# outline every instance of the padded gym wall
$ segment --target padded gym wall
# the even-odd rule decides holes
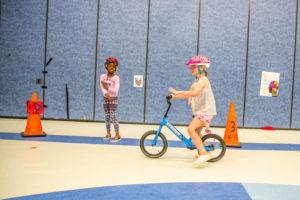
[[[153,123],[159,122],[162,118],[164,113],[167,108],[166,95],[169,95],[168,88],[172,87],[178,90],[188,90],[194,79],[190,72],[189,67],[185,65],[189,60],[189,59],[197,54],[198,15],[199,1],[197,0],[166,0],[162,1],[158,0],[151,0],[150,15],[150,21],[148,59],[148,63],[146,105],[146,122]],[[191,108],[187,106],[187,99],[182,100],[172,100],[173,106],[169,114],[169,118],[173,123],[184,124],[188,123],[192,118]]]
[[[230,2],[221,0],[215,0],[213,1],[201,1],[200,35],[199,50],[199,54],[207,56],[211,60],[211,65],[208,69],[208,78],[211,82],[212,87],[215,97],[217,110],[217,114],[212,121],[212,125],[226,126],[227,119],[229,110],[230,102],[234,102],[237,122],[237,126],[243,126],[243,120],[245,77],[246,64],[247,42],[248,10],[249,4],[249,0],[231,0]]]
[[[26,101],[31,99],[33,92],[37,92],[41,101],[43,96],[42,84],[36,84],[36,79],[43,79],[44,60],[54,59],[47,68],[45,98],[45,118],[67,119],[65,85],[69,88],[70,119],[75,119],[104,120],[99,78],[102,73],[106,73],[104,62],[107,57],[114,56],[121,62],[116,73],[121,79],[118,113],[120,122],[134,122],[159,123],[167,107],[165,96],[169,94],[168,88],[173,87],[179,90],[188,90],[194,79],[185,63],[193,56],[197,54],[197,46],[200,54],[212,59],[208,77],[211,81],[217,104],[217,115],[212,121],[212,126],[225,126],[227,121],[229,102],[234,101],[238,126],[251,127],[272,126],[276,128],[300,128],[300,80],[299,19],[297,35],[295,34],[297,0],[233,0],[229,2],[218,0],[166,0],[162,1],[156,0],[93,0],[89,1],[69,0],[63,1],[49,0],[48,30],[46,27],[47,1],[29,0],[0,0],[0,116],[26,117]],[[262,71],[276,72],[280,74],[278,97],[268,97],[260,96],[260,88]],[[191,110],[186,100],[174,100],[169,116],[170,121],[179,124],[187,124],[191,119]],[[143,87],[133,87],[133,75],[143,75],[144,80]],[[199,1],[201,3],[200,18],[200,28],[198,34]],[[99,18],[97,20],[98,2],[100,2]],[[250,7],[249,30],[248,27],[248,11]],[[148,3],[150,3],[150,13],[148,13]],[[149,19],[149,33],[147,28]]]
[[[47,87],[45,94],[45,103],[48,107],[45,113],[45,118],[67,118],[66,103],[66,84],[68,85],[69,95],[69,107],[70,119],[83,119],[84,115],[89,120],[93,120],[94,86],[95,58],[97,23],[97,14],[98,0],[83,1],[79,0],[66,0],[62,1],[56,0],[51,0],[49,4],[48,31],[48,37],[47,60],[53,56],[53,60],[47,68],[46,83]]]
[[[296,5],[297,0],[251,0],[251,8],[250,27],[248,61],[248,72],[246,98],[245,123],[245,127],[258,127],[271,126],[277,128],[289,128],[290,120],[292,83],[295,33]],[[262,71],[273,72],[280,73],[278,97],[270,97],[260,96],[260,90]]]
[[[44,42],[45,38],[46,2],[37,0],[1,0],[0,45],[0,112],[0,116],[12,116],[23,117],[27,116],[26,112],[27,110],[26,101],[31,100],[33,92],[37,92],[39,100],[42,100],[42,90],[40,85],[36,85],[36,78],[42,78],[42,72],[44,64]]]
[[[145,67],[146,53],[147,31],[148,9],[148,0],[142,0],[138,1],[134,0],[128,0],[124,1],[120,0],[101,0],[100,3],[99,29],[98,40],[98,67],[96,77],[96,111],[95,115],[97,120],[104,120],[104,113],[102,104],[103,96],[100,87],[100,74],[107,73],[104,64],[107,57],[115,57],[118,59],[119,63],[116,73],[120,78],[119,101],[117,112],[118,120],[128,122],[143,122],[144,104],[144,87],[133,87],[133,81],[134,75],[141,75],[145,78]]]
[[[299,10],[300,12],[299,3],[298,6],[298,11],[297,30],[297,38],[296,51],[295,68],[294,83],[293,98],[292,117],[291,124],[291,128],[295,128],[300,129],[300,29]]]

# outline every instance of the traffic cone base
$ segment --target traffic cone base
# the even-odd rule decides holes
[[[228,147],[241,148],[242,147],[241,143],[237,144],[239,145],[226,145],[226,147]]]
[[[43,134],[29,135],[24,133],[26,132],[21,132],[21,136],[24,137],[42,137],[46,136],[46,133],[44,132],[41,133]]]
[[[234,103],[232,102],[231,101],[230,105],[228,117],[225,131],[224,138],[225,143],[227,147],[234,147],[241,148],[242,146],[240,142],[239,141],[237,127],[235,111],[234,107]]]

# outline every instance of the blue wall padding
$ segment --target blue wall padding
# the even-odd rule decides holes
[[[237,122],[238,126],[242,126],[243,114],[245,78],[246,60],[247,36],[248,12],[248,0],[234,0],[229,3],[226,1],[217,0],[213,1],[202,1],[201,8],[199,54],[207,56],[211,61],[211,65],[208,70],[209,74],[208,78],[211,82],[216,101],[217,110],[217,114],[212,121],[212,125],[226,125],[229,109],[230,102],[234,102]]]
[[[291,97],[294,51],[294,46],[296,10],[295,8],[296,0],[284,1],[286,0],[264,0],[266,1],[253,0],[251,3],[251,14],[250,27],[248,63],[247,94],[246,97],[245,126],[252,127],[259,127],[270,126],[275,127],[288,128],[290,120]],[[277,98],[273,98],[260,96],[260,87],[262,72],[263,71],[280,73],[278,96]]]
[[[159,123],[167,107],[165,96],[169,94],[168,88],[172,87],[178,90],[188,90],[194,80],[186,63],[198,53],[211,59],[211,66],[208,71],[216,101],[217,114],[212,121],[212,126],[226,126],[230,102],[234,102],[236,115],[237,125],[247,127],[300,128],[300,52],[299,48],[300,24],[296,17],[297,0],[233,0],[229,2],[221,0],[150,0],[92,0],[88,1],[72,0],[59,1],[55,0],[49,1],[48,14],[48,29],[46,29],[47,1],[29,0],[0,0],[0,116],[26,117],[26,101],[31,99],[33,93],[37,91],[39,100],[43,100],[42,84],[36,84],[36,79],[43,79],[44,60],[54,59],[47,68],[45,98],[45,118],[67,119],[66,84],[69,90],[69,109],[70,119],[104,120],[102,101],[103,97],[100,88],[100,75],[106,73],[104,62],[107,57],[116,57],[120,63],[116,73],[120,78],[119,102],[117,115],[120,122]],[[278,98],[260,96],[260,90],[262,71],[280,73]],[[172,100],[173,105],[168,119],[175,124],[188,124],[192,118],[191,110],[186,100]],[[143,87],[133,87],[134,75],[142,75],[144,79]],[[250,17],[248,22],[248,12],[250,8]],[[294,30],[298,22],[298,31]],[[198,20],[200,7],[200,22]]]
[[[144,104],[144,87],[133,87],[133,83],[134,75],[142,75],[145,79],[145,64],[146,52],[147,30],[148,6],[148,0],[139,1],[131,0],[126,1],[112,0],[102,0],[100,4],[99,31],[98,38],[99,38],[98,47],[98,62],[96,92],[96,120],[103,120],[104,118],[103,106],[102,105],[103,95],[100,88],[100,74],[107,73],[104,64],[107,57],[114,57],[118,59],[119,65],[116,73],[120,78],[119,103],[117,111],[118,119],[120,121],[133,122],[143,122]]]
[[[40,86],[35,84],[37,78],[42,78],[42,72],[44,64],[44,41],[45,37],[46,5],[45,1],[33,0],[5,0],[1,2],[0,42],[0,116],[27,116],[26,111],[26,101],[31,100],[33,92],[37,92],[40,101],[42,98],[42,90]]]
[[[95,57],[97,22],[97,0],[88,1],[72,0],[60,1],[50,1],[49,10],[48,35],[48,58],[53,57],[53,61],[48,68],[46,97],[45,100],[48,107],[44,117],[51,118],[66,118],[66,98],[65,85],[68,84],[69,94],[69,110],[71,119],[83,119],[83,116],[91,120],[93,119],[94,86]]]
[[[146,121],[152,123],[160,121],[167,107],[165,96],[169,94],[168,88],[172,87],[178,90],[188,90],[194,79],[190,73],[189,68],[185,65],[191,57],[195,56],[197,52],[197,42],[198,6],[199,4],[197,0],[179,0],[175,2],[172,0],[161,1],[157,0],[152,0],[151,3],[150,29],[149,34],[149,52],[147,86]],[[172,108],[169,115],[171,121],[175,123],[188,123],[191,119],[192,114],[189,107],[187,105],[187,100],[174,100]]]

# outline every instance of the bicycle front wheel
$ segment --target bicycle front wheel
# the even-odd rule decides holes
[[[153,130],[152,130],[145,133],[144,134],[141,138],[140,141],[140,147],[143,154],[150,158],[158,158],[165,154],[166,151],[168,146],[167,140],[165,136],[161,133],[160,132],[156,141],[154,141],[156,134],[157,131]]]
[[[210,150],[209,152],[211,153],[212,157],[208,162],[215,162],[219,160],[225,155],[226,149],[226,145],[223,139],[219,136],[215,134],[208,134],[202,137],[202,139],[203,143],[210,148]]]

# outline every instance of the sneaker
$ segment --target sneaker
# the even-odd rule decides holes
[[[211,154],[206,154],[208,155],[201,155],[196,159],[198,160],[194,161],[194,163],[192,164],[198,165],[207,161],[211,159]]]
[[[112,135],[108,134],[104,137],[104,140],[109,140],[111,136]]]
[[[111,140],[109,141],[112,142],[117,142],[121,140],[121,137],[116,137]]]
[[[207,134],[211,134],[211,130],[206,129],[205,131]]]

